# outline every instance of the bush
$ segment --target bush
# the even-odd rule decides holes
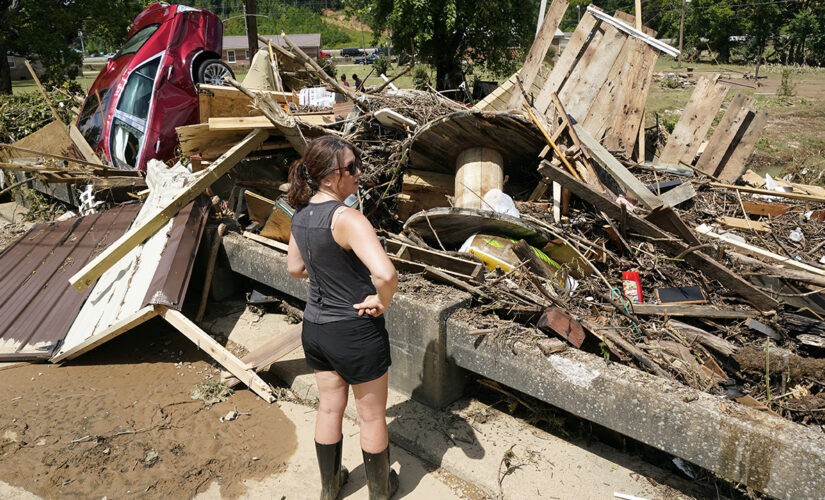
[[[777,90],[777,97],[793,97],[796,84],[792,80],[793,72],[791,69],[786,68],[781,70],[781,80]]]
[[[413,84],[415,89],[420,90],[427,90],[429,84],[431,86],[431,77],[429,72],[426,67],[422,66],[417,66],[413,71]]]
[[[388,58],[384,57],[377,57],[373,63],[373,67],[377,75],[381,75],[382,74],[386,75],[390,67],[390,62]]]

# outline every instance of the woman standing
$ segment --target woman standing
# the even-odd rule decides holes
[[[349,473],[341,467],[342,447],[342,420],[351,385],[360,419],[360,439],[371,500],[390,499],[398,487],[398,477],[390,467],[386,413],[388,368],[391,363],[388,338],[383,316],[392,299],[397,283],[396,271],[377,238],[369,221],[359,212],[344,205],[343,201],[358,190],[360,174],[360,157],[351,144],[335,136],[325,136],[309,142],[303,157],[292,165],[289,175],[289,202],[297,208],[292,220],[292,231],[288,251],[288,269],[291,276],[310,279],[309,295],[304,314],[302,341],[308,365],[314,370],[320,395],[315,432],[316,449],[322,481],[321,500],[336,499]]]

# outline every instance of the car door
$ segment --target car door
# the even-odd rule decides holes
[[[134,169],[139,165],[145,148],[145,141],[150,113],[154,102],[154,91],[161,60],[165,52],[160,52],[133,70],[128,77],[119,98],[113,115],[109,143],[109,149],[111,160],[116,167],[124,169]]]

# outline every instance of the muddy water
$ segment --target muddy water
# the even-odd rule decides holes
[[[210,406],[190,397],[194,387],[211,375],[213,379],[219,376],[205,355],[183,336],[157,318],[61,367],[45,364],[29,365],[0,371],[0,480],[44,497],[96,497],[121,498],[127,496],[151,498],[190,497],[203,490],[215,479],[220,483],[222,496],[234,497],[243,492],[245,479],[259,479],[280,472],[297,447],[295,427],[275,404],[269,405],[242,386],[227,401]],[[237,420],[221,423],[220,418],[235,408],[242,413]]]

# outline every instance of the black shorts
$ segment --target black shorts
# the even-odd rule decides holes
[[[321,371],[335,371],[349,384],[358,384],[371,381],[381,377],[387,370],[391,364],[389,341],[383,315],[377,318],[369,317],[318,324],[304,320],[302,331],[302,343],[307,363],[310,368]]]

